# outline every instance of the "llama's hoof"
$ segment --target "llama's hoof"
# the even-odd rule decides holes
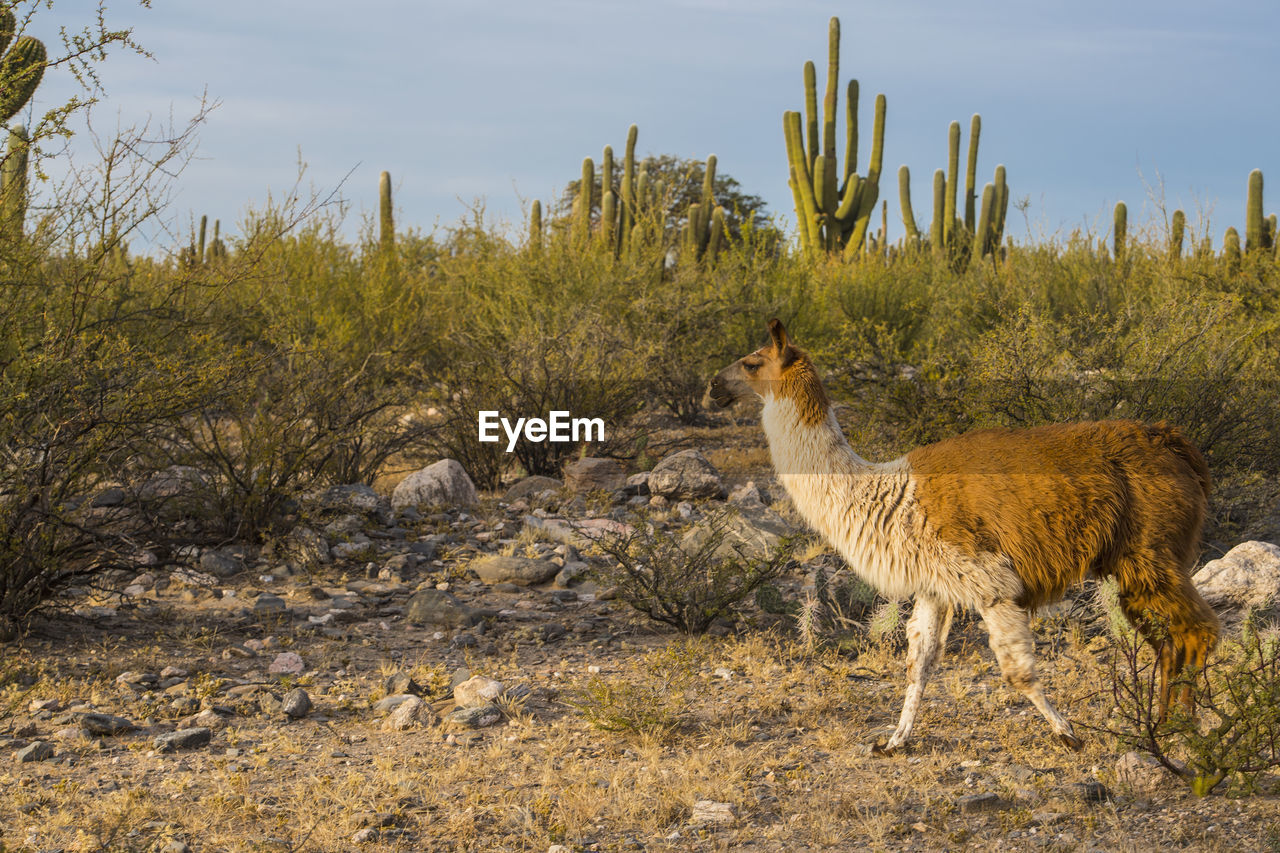
[[[871,754],[883,757],[891,757],[895,752],[897,748],[889,746],[886,744],[876,743],[871,746]]]
[[[1084,745],[1084,741],[1073,734],[1067,733],[1060,733],[1058,736],[1063,744],[1074,751],[1080,751]]]

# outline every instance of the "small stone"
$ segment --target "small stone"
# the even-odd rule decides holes
[[[532,498],[545,491],[557,491],[563,487],[563,481],[554,478],[537,475],[533,475],[522,479],[507,490],[502,499],[506,503],[510,504],[522,499]]]
[[[191,853],[191,847],[183,841],[174,839],[160,848],[160,853]]]
[[[690,449],[670,455],[658,463],[650,473],[647,483],[651,493],[675,500],[682,500],[724,497],[725,491],[720,474],[698,450]]]
[[[1086,804],[1099,804],[1112,800],[1112,794],[1102,783],[1095,780],[1087,782],[1070,785],[1069,789],[1074,792],[1077,798]]]
[[[459,708],[450,713],[447,718],[448,722],[468,728],[482,728],[494,725],[503,719],[503,712],[496,705],[489,704],[481,706],[468,708]]]
[[[208,727],[193,727],[159,735],[154,739],[153,744],[157,752],[164,753],[169,753],[181,750],[198,748],[210,744],[212,733]]]
[[[170,665],[165,667],[159,674],[161,679],[176,678],[185,678],[189,676],[189,671],[183,668]]]
[[[700,800],[694,803],[692,810],[691,821],[695,823],[715,823],[724,824],[736,822],[737,818],[736,808],[733,804],[706,800]]]
[[[187,720],[183,721],[185,727],[189,728],[198,727],[205,727],[211,730],[220,730],[226,728],[228,724],[224,717],[212,709],[204,709]]]
[[[438,625],[449,627],[463,627],[472,625],[480,620],[480,616],[459,602],[457,598],[445,591],[438,589],[425,589],[417,592],[409,600],[406,606],[405,617],[410,623]]]
[[[545,560],[513,556],[488,555],[472,561],[469,568],[488,584],[511,583],[520,586],[539,585],[551,580],[558,573],[558,567],[549,560]]]
[[[1176,780],[1172,774],[1152,756],[1130,750],[1117,760],[1115,767],[1116,778],[1123,785],[1127,785],[1134,793],[1149,794],[1170,789]]]
[[[416,697],[412,694],[405,693],[390,695],[384,697],[374,704],[374,711],[380,714],[386,714],[395,710],[398,706],[411,699]]]
[[[306,716],[312,708],[312,702],[306,691],[301,688],[295,688],[287,693],[282,701],[282,710],[288,717],[296,719]]]
[[[402,671],[398,671],[384,679],[384,691],[388,696],[399,694],[421,695],[425,692],[422,687],[416,683],[410,675]]]
[[[277,674],[300,675],[305,671],[305,665],[303,659],[295,652],[284,652],[277,655],[268,668],[269,674]]]
[[[20,763],[24,763],[48,760],[54,756],[55,750],[53,744],[43,741],[35,741],[14,753],[14,759]]]
[[[574,493],[584,493],[598,490],[612,492],[625,487],[626,477],[622,464],[615,460],[602,458],[584,457],[564,464],[564,486]]]
[[[86,732],[93,735],[108,736],[120,734],[134,730],[138,727],[131,721],[123,717],[102,713],[86,713],[79,716],[79,725]]]
[[[411,474],[398,484],[393,491],[391,499],[392,509],[398,512],[406,508],[428,505],[471,506],[479,500],[474,484],[461,464],[454,459],[444,459]]]
[[[956,809],[962,814],[971,814],[989,811],[1003,810],[1009,808],[1009,804],[1004,801],[995,793],[988,792],[959,797],[956,801]]]
[[[503,683],[483,676],[477,675],[457,685],[454,689],[454,697],[456,705],[461,708],[476,707],[490,703],[503,692]]]
[[[415,696],[409,696],[403,701],[399,703],[383,723],[383,729],[389,731],[404,731],[429,725],[434,721],[430,706],[419,697]]]
[[[278,596],[267,593],[263,593],[256,598],[253,607],[253,612],[258,614],[267,613],[284,613],[287,609],[287,605],[284,599]]]
[[[227,579],[240,573],[245,567],[243,561],[231,555],[215,550],[208,550],[201,555],[199,563],[200,570],[220,579]]]

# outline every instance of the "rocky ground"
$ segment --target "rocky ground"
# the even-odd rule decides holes
[[[750,431],[706,438],[705,447],[748,444],[741,452],[682,453],[640,476],[602,459],[573,463],[561,481],[530,477],[502,495],[477,495],[457,463],[440,463],[405,480],[388,494],[350,485],[307,497],[292,531],[263,548],[190,549],[179,571],[140,565],[117,596],[81,596],[68,614],[38,624],[25,640],[4,646],[0,677],[0,850],[804,850],[847,849],[1247,850],[1280,848],[1280,778],[1198,799],[1161,769],[1119,751],[1113,737],[1094,730],[1080,754],[1056,746],[1035,709],[1003,685],[979,624],[962,619],[927,698],[914,745],[890,758],[867,750],[895,721],[903,689],[900,634],[852,631],[850,642],[816,642],[787,618],[748,605],[741,621],[717,623],[708,637],[688,641],[637,614],[616,597],[594,538],[648,522],[657,535],[686,536],[728,505],[737,511],[729,533],[745,549],[765,550],[799,528],[769,477],[762,446]],[[1049,694],[1080,724],[1105,727],[1111,709],[1101,620],[1065,618],[1069,605],[1037,621]],[[778,583],[784,600],[797,601],[834,560],[816,543],[799,543],[795,569]],[[1230,573],[1220,565],[1209,573],[1230,604]],[[1247,558],[1266,567],[1274,554],[1257,545]]]

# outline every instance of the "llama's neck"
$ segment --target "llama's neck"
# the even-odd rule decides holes
[[[846,476],[864,472],[869,464],[852,450],[829,406],[825,407],[820,418],[815,417],[790,397],[770,395],[765,400],[762,415],[762,423],[768,442],[775,470],[790,492],[792,486],[787,482],[794,478],[829,475]],[[799,501],[799,497],[793,493],[793,499]]]

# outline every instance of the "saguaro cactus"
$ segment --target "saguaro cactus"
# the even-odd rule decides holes
[[[1263,176],[1261,170],[1255,168],[1249,175],[1248,182],[1246,215],[1246,232],[1245,251],[1250,254],[1256,253],[1268,247],[1266,228],[1263,210]]]
[[[540,249],[542,245],[543,233],[542,206],[540,200],[533,200],[531,207],[529,226],[529,245],[536,249]]]
[[[703,179],[702,193],[699,202],[690,205],[683,243],[686,251],[697,259],[708,257],[712,260],[716,258],[723,243],[726,229],[725,210],[715,203],[714,187],[717,159],[714,155],[710,155],[706,162]]]
[[[1241,246],[1238,231],[1233,227],[1229,227],[1226,231],[1224,239],[1223,256],[1226,262],[1228,272],[1233,274],[1239,271],[1241,263]]]
[[[0,14],[0,122],[7,122],[26,105],[41,81],[47,62],[47,54],[44,44],[32,36],[23,36],[13,41],[16,28],[16,19],[12,10],[6,7]]]
[[[913,243],[918,242],[921,237],[912,207],[910,196],[910,171],[906,165],[902,165],[899,170],[899,183],[900,205],[904,225],[908,239]]]
[[[1123,201],[1119,201],[1115,206],[1113,216],[1113,254],[1117,261],[1122,259],[1126,251],[1127,229],[1127,207]]]
[[[576,240],[585,241],[589,238],[594,196],[594,161],[588,157],[583,160],[578,196],[575,201],[573,234]]]
[[[1183,252],[1183,246],[1186,222],[1185,214],[1180,208],[1173,212],[1171,224],[1168,255],[1170,260],[1175,262],[1181,259]]]
[[[805,127],[799,112],[786,111],[783,121],[790,177],[802,245],[807,254],[843,251],[846,257],[858,256],[865,247],[868,227],[878,199],[882,160],[886,103],[883,94],[876,98],[871,160],[865,177],[858,175],[856,162],[858,138],[857,110],[859,93],[858,81],[850,81],[846,91],[846,143],[844,168],[839,167],[836,152],[836,119],[838,107],[840,24],[834,16],[829,23],[827,81],[819,134],[816,70],[812,62],[807,62],[804,71],[805,95]]]
[[[10,130],[7,147],[0,173],[0,237],[7,245],[20,241],[23,235],[25,217],[27,205],[28,138],[25,128],[20,124]]]
[[[382,171],[379,180],[379,202],[380,218],[379,245],[381,250],[389,252],[394,250],[395,232],[393,213],[391,178],[388,171]]]

